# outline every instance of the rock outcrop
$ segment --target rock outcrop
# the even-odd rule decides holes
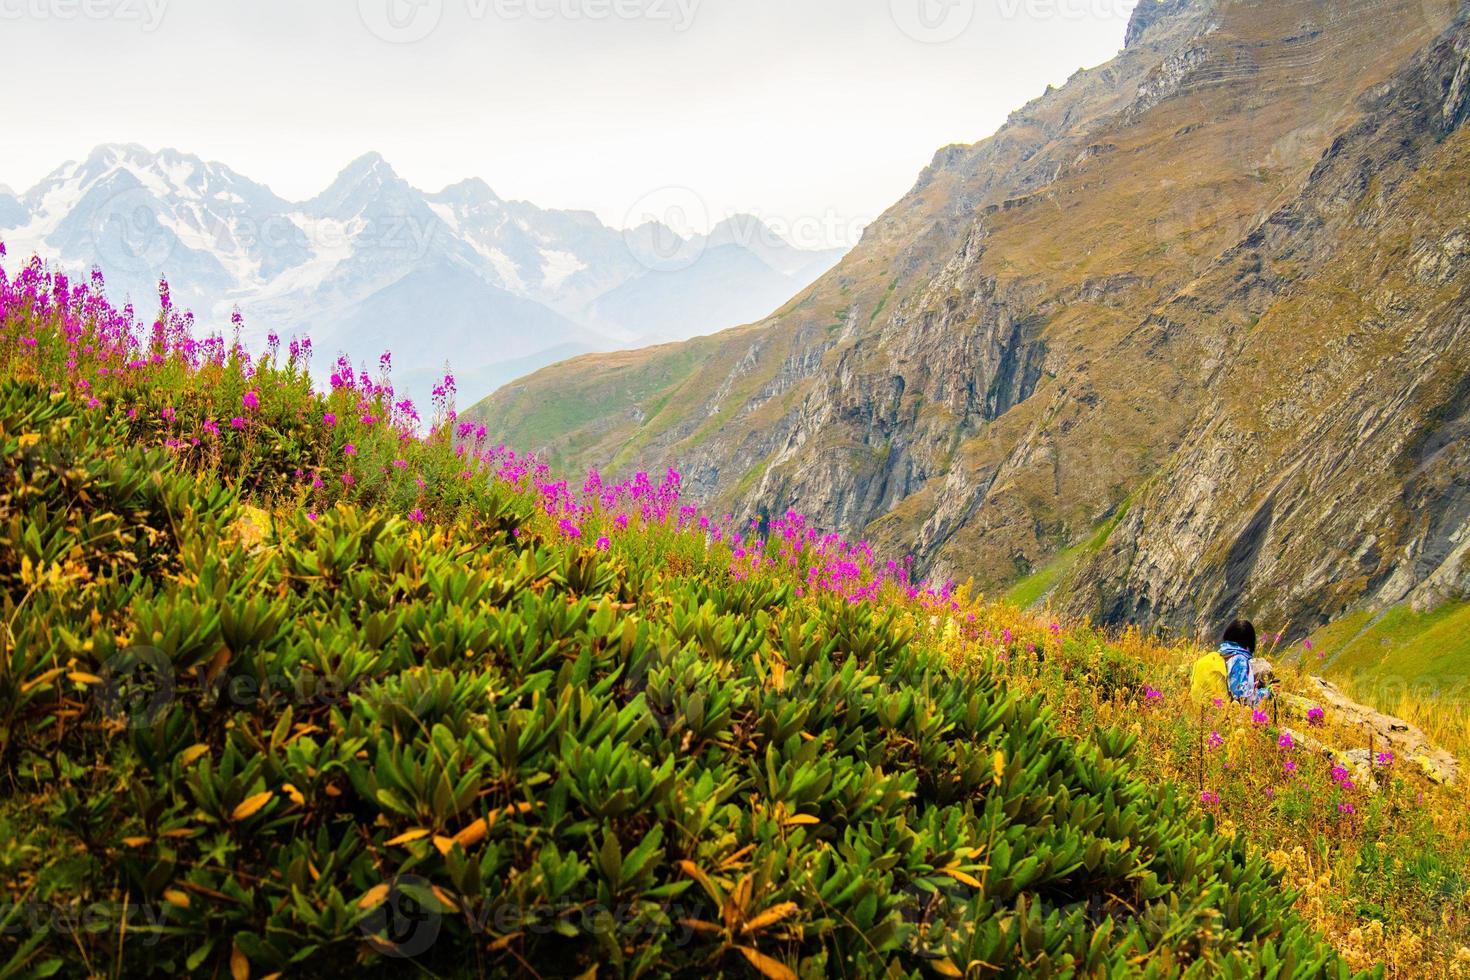
[[[1467,292],[1470,166],[1464,12],[1451,0],[1280,0],[1144,0],[1119,56],[1021,109],[988,141],[946,149],[838,267],[765,322],[684,344],[562,363],[499,393],[475,411],[516,444],[546,451],[563,465],[679,465],[693,494],[739,513],[790,506],[891,552],[913,551],[923,571],[997,588],[1068,554],[1054,600],[1081,614],[1195,630],[1242,606],[1302,632],[1354,605],[1458,594],[1469,587],[1470,345]]]
[[[1286,696],[1300,713],[1318,706],[1329,712],[1338,731],[1357,731],[1361,736],[1350,745],[1330,745],[1308,732],[1286,730],[1296,744],[1308,750],[1325,754],[1354,771],[1358,783],[1370,789],[1376,787],[1376,776],[1406,766],[1419,770],[1436,783],[1456,786],[1460,776],[1458,759],[1451,753],[1435,745],[1422,730],[1406,721],[1354,701],[1333,684],[1319,677],[1310,677],[1311,688],[1305,696]]]
[[[1131,15],[1125,38],[1125,47],[1131,47],[1140,41],[1158,21],[1182,10],[1190,4],[1191,0],[1140,0]]]

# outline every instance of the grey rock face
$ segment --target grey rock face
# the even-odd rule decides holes
[[[1465,27],[1432,46],[1367,105],[1364,120],[1333,143],[1294,202],[1278,212],[1230,255],[1223,269],[1243,284],[1288,256],[1308,266],[1298,274],[1256,281],[1279,304],[1296,298],[1321,305],[1308,339],[1289,340],[1269,319],[1240,341],[1233,365],[1222,365],[1194,422],[1167,466],[1068,595],[1069,608],[1109,621],[1162,620],[1188,632],[1209,627],[1240,609],[1289,627],[1298,636],[1363,603],[1379,609],[1410,599],[1421,609],[1470,594],[1470,346],[1470,278],[1464,260],[1464,195],[1445,197],[1442,176],[1470,163],[1443,142],[1441,92],[1452,91],[1463,66],[1462,48],[1470,29]],[[1263,392],[1252,371],[1286,382]],[[1243,406],[1236,394],[1260,390],[1263,402]],[[1290,356],[1290,373],[1274,370],[1272,359]],[[1421,210],[1425,199],[1440,205],[1432,216]]]
[[[1191,0],[1140,0],[1131,16],[1125,38],[1125,47],[1130,47],[1142,40],[1159,21],[1180,12],[1190,5]]]

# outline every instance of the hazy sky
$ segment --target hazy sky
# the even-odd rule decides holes
[[[376,149],[410,182],[429,191],[472,175],[482,177],[500,194],[550,207],[587,208],[619,227],[668,186],[699,202],[711,221],[746,210],[788,227],[845,241],[907,190],[937,148],[977,140],[994,131],[1007,114],[1078,69],[1105,61],[1119,49],[1134,0],[0,0],[0,43],[11,93],[0,135],[0,182],[19,190],[101,142],[139,142],[153,149],[169,146],[221,161],[294,200],[315,195],[350,159]]]

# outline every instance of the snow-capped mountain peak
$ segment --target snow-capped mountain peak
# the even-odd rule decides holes
[[[115,299],[149,308],[161,277],[168,277],[177,303],[195,310],[203,327],[226,330],[236,306],[246,314],[247,341],[262,341],[267,330],[280,336],[311,335],[316,350],[371,359],[390,347],[409,394],[422,397],[449,360],[465,391],[478,397],[503,381],[559,358],[657,337],[690,336],[760,318],[834,262],[837,256],[795,249],[749,215],[728,219],[704,238],[686,238],[655,222],[625,232],[607,226],[589,211],[548,210],[499,197],[483,179],[471,178],[429,195],[414,188],[376,151],[347,164],[320,195],[294,204],[225,166],[171,148],[154,152],[136,144],[106,144],[58,168],[22,195],[0,189],[0,233],[13,262],[33,252],[79,272],[100,267]],[[677,269],[659,261],[672,247],[699,260]]]
[[[380,154],[373,152],[360,157],[343,169],[324,192],[302,206],[301,210],[309,214],[347,221],[387,195],[403,200],[418,195],[393,169]]]
[[[434,200],[468,206],[480,205],[501,204],[502,200],[482,178],[471,178],[448,186],[432,197]]]

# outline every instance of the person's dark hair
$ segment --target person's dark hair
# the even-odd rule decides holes
[[[1251,622],[1243,619],[1238,619],[1229,625],[1225,631],[1222,642],[1233,643],[1246,649],[1252,654],[1256,653],[1257,643],[1257,636],[1255,627]]]

